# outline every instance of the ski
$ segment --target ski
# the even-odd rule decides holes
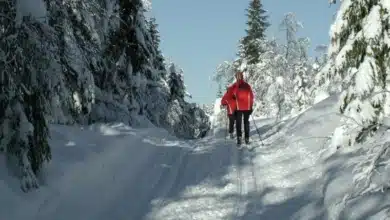
[[[238,144],[236,141],[235,145],[236,144],[237,149],[241,150],[245,149],[249,151],[253,151],[255,147],[254,143],[253,142],[247,143],[249,144],[243,143]],[[229,141],[234,141],[234,139],[230,137],[231,138],[227,137],[225,138],[231,140]]]
[[[246,147],[245,148],[249,151],[253,151],[255,147],[254,147],[252,143],[246,144]]]
[[[236,144],[236,147],[240,150],[241,150],[245,149],[249,151],[253,151],[255,147],[254,147],[252,143],[247,144],[243,143],[241,144]]]

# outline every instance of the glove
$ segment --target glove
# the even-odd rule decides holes
[[[222,109],[226,107],[226,104],[221,104],[220,107],[220,109]]]
[[[253,108],[252,105],[249,111],[250,116],[253,112]]]

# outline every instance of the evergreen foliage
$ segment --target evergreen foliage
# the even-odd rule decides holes
[[[266,38],[266,31],[270,24],[268,21],[268,15],[266,15],[267,11],[263,7],[261,0],[251,0],[250,4],[247,10],[247,14],[246,14],[248,18],[247,23],[246,36],[242,38],[241,42],[242,48],[242,52],[241,56],[245,59],[248,64],[254,64],[260,62],[260,54],[264,52],[264,48],[260,48],[261,41]]]

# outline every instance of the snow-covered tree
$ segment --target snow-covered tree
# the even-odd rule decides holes
[[[214,108],[213,104],[202,104],[201,107],[204,112],[208,115],[211,116],[213,114]]]
[[[52,102],[55,114],[50,114],[50,122],[57,123],[66,123],[83,122],[91,111],[94,101],[94,75],[93,71],[90,67],[94,59],[99,56],[98,50],[102,41],[96,29],[92,28],[85,20],[90,19],[89,13],[94,13],[102,15],[102,10],[95,0],[84,4],[80,2],[63,2],[58,0],[52,1],[46,1],[48,16],[48,23],[50,27],[56,31],[56,43],[55,48],[59,63],[60,78],[58,80],[58,86],[57,91],[53,94],[51,102]]]
[[[163,78],[166,79],[166,72],[163,54],[162,53],[160,50],[160,34],[158,30],[158,26],[155,18],[153,17],[149,19],[148,24],[148,28],[154,48],[156,48],[156,56],[154,60],[154,65],[157,71],[159,71]]]
[[[285,47],[285,55],[287,60],[296,59],[299,55],[299,49],[298,49],[296,33],[298,32],[299,28],[303,27],[301,23],[297,20],[295,13],[290,12],[286,14],[285,14],[283,19],[281,23],[280,24],[280,29],[284,31],[285,33],[286,46]]]
[[[142,0],[127,1],[121,0],[110,0],[72,1],[50,0],[33,1],[42,5],[31,5],[31,1],[8,0],[0,2],[0,113],[0,152],[4,152],[10,160],[16,159],[18,171],[22,181],[22,189],[26,191],[38,186],[37,176],[45,165],[52,157],[48,143],[49,134],[48,123],[73,123],[86,124],[90,123],[119,121],[136,126],[147,120],[183,138],[192,138],[203,137],[210,127],[208,117],[200,107],[181,100],[175,105],[170,105],[169,100],[171,96],[162,54],[159,49],[156,23],[152,18],[148,24],[144,13],[150,1]],[[172,108],[176,109],[179,117],[175,117]]]
[[[37,14],[31,14],[28,10],[22,11],[22,7],[17,8],[14,1],[3,1],[0,5],[0,20],[0,67],[1,71],[0,78],[0,88],[1,92],[0,101],[0,148],[7,153],[8,158],[11,162],[16,160],[17,174],[21,179],[21,187],[23,191],[28,191],[38,186],[37,176],[40,172],[45,162],[51,160],[51,151],[48,142],[49,135],[47,122],[45,116],[47,113],[47,101],[53,90],[53,80],[57,75],[51,72],[53,55],[48,50],[51,42],[44,41],[50,33],[46,24],[37,21],[36,18],[44,15],[45,11],[41,11]]]
[[[330,92],[341,92],[339,99],[339,110],[342,115],[340,126],[336,128],[333,135],[332,146],[337,148],[351,146],[358,152],[358,157],[352,161],[355,187],[345,195],[341,201],[336,201],[340,207],[346,207],[347,203],[358,198],[363,195],[372,195],[376,193],[387,193],[388,185],[387,173],[389,161],[389,144],[387,136],[388,126],[381,126],[386,123],[385,117],[389,115],[389,71],[390,62],[389,55],[390,45],[389,41],[390,5],[387,0],[366,1],[360,0],[353,1],[342,1],[334,23],[331,27],[331,43],[328,50],[329,60],[317,77],[325,85]],[[388,216],[390,211],[386,206],[383,213]],[[374,134],[380,134],[371,139]],[[334,4],[336,0],[330,0]]]
[[[217,66],[216,71],[215,70],[213,77],[212,75],[212,80],[217,83],[218,87],[218,92],[221,97],[225,91],[226,87],[234,81],[234,76],[236,69],[236,68],[233,61],[226,61],[221,64]]]
[[[327,76],[331,84],[339,85],[338,89],[342,91],[339,108],[341,113],[345,116],[342,121],[342,128],[346,139],[345,144],[352,145],[356,142],[361,142],[376,131],[384,116],[389,114],[388,74],[390,61],[388,53],[390,44],[388,40],[389,32],[389,25],[390,6],[387,1],[368,1],[358,0],[356,1],[342,1],[335,21],[331,28],[331,44],[329,48],[330,61],[328,63],[323,75]]]
[[[153,43],[156,48],[158,48],[160,44],[160,38],[159,34],[158,27],[156,20],[154,17],[153,17],[148,20],[148,29]]]
[[[311,97],[309,80],[310,80],[309,76],[310,70],[309,71],[310,66],[306,63],[302,62],[295,65],[295,76],[293,82],[294,86],[293,90],[294,94],[293,96],[295,101],[294,111],[295,109],[298,113],[299,112],[310,106],[312,102],[312,98]]]
[[[292,63],[294,73],[293,74],[293,96],[294,104],[293,111],[300,112],[308,107],[312,104],[312,97],[310,89],[312,84],[313,78],[312,70],[312,65],[309,60],[308,53],[308,49],[310,45],[310,42],[308,38],[299,38],[297,42],[298,56],[299,59]]]
[[[328,60],[328,56],[327,52],[328,46],[326,45],[318,45],[315,47],[315,51],[316,51],[318,55],[316,57],[316,62],[318,63],[319,67],[320,68],[321,68],[326,64]]]
[[[325,73],[323,72],[327,72],[329,68],[327,51],[328,47],[327,45],[316,45],[318,46],[314,49],[317,53],[317,55],[314,60],[311,66],[312,70],[313,77],[310,90],[311,95],[313,98],[313,103],[316,103],[320,101],[329,96],[329,87],[332,87],[332,84],[326,79],[327,77]]]
[[[251,0],[248,9],[246,10],[248,19],[247,22],[246,36],[241,39],[242,53],[241,57],[246,60],[247,64],[254,64],[260,61],[260,55],[263,51],[261,47],[261,41],[265,39],[266,35],[265,33],[270,24],[268,21],[268,15],[266,15],[267,10],[264,10],[263,5],[260,0]]]
[[[182,69],[177,69],[174,63],[173,62],[170,66],[169,71],[169,77],[168,81],[170,89],[171,99],[172,100],[180,99],[183,100],[186,94],[186,89],[184,83],[183,77],[183,73]]]
[[[284,89],[290,98],[283,99],[286,100],[293,101],[290,103],[285,103],[285,107],[291,108],[292,112],[299,112],[307,107],[311,104],[310,82],[312,81],[311,76],[312,76],[311,72],[312,70],[308,55],[308,49],[310,45],[310,40],[307,38],[298,38],[297,35],[298,30],[304,26],[297,19],[295,14],[290,12],[285,15],[280,25],[281,30],[285,32],[285,44],[282,52],[285,56],[284,67],[283,65],[284,72],[282,75],[284,79]],[[294,80],[285,80],[291,78]]]
[[[142,7],[145,12],[148,12],[152,10],[152,1],[150,0],[142,0]]]

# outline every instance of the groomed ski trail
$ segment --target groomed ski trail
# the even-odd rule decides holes
[[[237,200],[236,207],[234,214],[232,219],[239,219],[245,214],[248,201],[247,199],[250,193],[257,191],[257,187],[256,174],[254,167],[253,160],[253,154],[246,149],[245,150],[246,145],[241,149],[236,150],[236,166],[237,178],[236,183],[238,188],[237,193],[239,196]],[[245,166],[245,162],[249,162],[249,168]]]
[[[324,107],[320,105],[309,110],[309,114],[303,114],[282,123],[275,124],[270,120],[256,120],[264,145],[262,146],[257,133],[251,125],[251,143],[258,146],[252,151],[237,148],[235,141],[225,139],[223,129],[215,135],[192,141],[181,141],[161,129],[152,127],[141,129],[133,129],[122,124],[108,125],[96,125],[84,128],[57,125],[51,126],[53,161],[45,172],[47,177],[38,191],[28,194],[20,193],[16,183],[2,178],[0,193],[10,198],[0,206],[0,213],[7,213],[7,220],[19,220],[23,219],[40,220],[92,219],[97,220],[115,219],[122,220],[238,220],[283,219],[305,220],[314,219],[327,219],[324,209],[324,197],[323,166],[319,163],[322,151],[326,144],[323,139],[305,138],[314,135],[333,131],[333,125],[324,126],[324,122],[329,121],[333,115],[323,113]]]
[[[155,207],[146,219],[227,219],[226,217],[231,215],[241,207],[239,200],[244,196],[241,188],[242,180],[239,176],[240,174],[240,163],[239,152],[234,145],[227,142],[216,140],[215,137],[208,137],[203,140],[193,142],[194,146],[194,150],[189,155],[187,161],[181,169],[182,171],[179,175],[171,188],[176,190],[171,191],[163,202],[159,202],[159,206]],[[219,196],[225,196],[231,198],[226,200],[225,199],[219,200]],[[182,191],[179,196],[177,190]]]

